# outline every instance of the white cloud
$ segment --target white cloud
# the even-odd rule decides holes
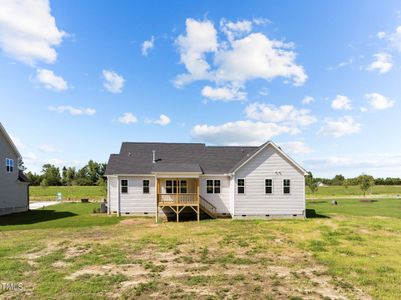
[[[340,69],[351,65],[355,62],[355,58],[353,57],[351,57],[346,60],[339,62],[337,65],[329,67],[328,69],[331,71]]]
[[[306,104],[305,105],[313,103],[315,101],[314,97],[309,96],[305,96],[302,100],[302,104]]]
[[[215,56],[215,62],[218,67],[215,73],[215,77],[217,81],[229,81],[238,84],[242,84],[247,81],[260,78],[269,81],[277,77],[282,77],[293,80],[295,85],[301,85],[306,81],[307,77],[302,66],[295,64],[296,53],[290,50],[291,45],[275,40],[271,40],[262,33],[253,33],[241,39],[234,40],[231,44],[230,48],[224,51],[217,52]]]
[[[104,79],[103,85],[109,92],[114,93],[121,93],[124,86],[125,80],[122,76],[113,71],[109,70],[103,70],[102,72]]]
[[[118,118],[118,122],[119,122],[123,124],[130,124],[137,123],[138,121],[137,117],[132,114],[132,113],[127,112],[122,115],[122,116]]]
[[[88,115],[90,116],[95,114],[96,112],[96,110],[92,108],[78,108],[71,106],[67,105],[64,105],[60,106],[49,106],[48,108],[50,111],[54,111],[58,113],[62,113],[67,112],[72,115]]]
[[[279,143],[279,144],[282,149],[286,152],[294,154],[305,154],[312,153],[313,151],[313,149],[311,148],[302,141],[289,141],[291,142]]]
[[[360,107],[360,111],[364,113],[368,111],[369,110],[365,107]]]
[[[398,51],[401,52],[401,26],[398,26],[394,32],[383,35],[384,38],[388,38],[387,39],[392,47]]]
[[[247,95],[246,92],[240,91],[240,89],[235,87],[224,87],[214,88],[210,86],[205,86],[202,90],[201,92],[202,96],[212,100],[220,100],[225,102],[234,101],[240,101],[245,100]]]
[[[30,152],[28,153],[27,154],[22,156],[24,163],[32,163],[36,161],[38,159],[35,153]]]
[[[290,124],[296,126],[306,126],[316,122],[317,121],[316,117],[315,117],[310,114],[310,110],[304,109],[298,109],[291,105],[283,105],[277,107],[273,105],[268,105],[261,103],[252,103],[246,107],[245,111],[246,115],[249,119],[266,122],[283,123]]]
[[[280,77],[293,81],[294,85],[301,85],[306,81],[307,76],[302,66],[295,63],[296,54],[292,49],[294,44],[270,39],[262,33],[252,33],[252,22],[247,20],[233,22],[222,20],[220,26],[222,32],[226,35],[228,39],[219,41],[217,30],[209,20],[199,21],[192,19],[186,19],[186,33],[178,37],[176,41],[180,54],[180,62],[185,65],[186,73],[178,75],[174,82],[177,87],[181,87],[194,81],[205,80],[216,83],[217,87],[243,88],[246,82],[255,79],[263,79],[269,81],[275,78]]]
[[[58,29],[55,18],[51,15],[50,5],[48,0],[22,0],[18,1],[12,0],[2,0],[0,12],[0,46],[6,54],[26,64],[33,65],[38,62],[53,63],[57,60],[57,54],[55,47],[60,45],[66,33]]]
[[[325,120],[324,125],[319,131],[318,134],[325,136],[332,136],[336,138],[342,137],[342,136],[354,134],[360,132],[362,124],[356,122],[351,116],[345,116],[337,119],[329,119],[329,118]]]
[[[220,22],[220,27],[222,32],[225,33],[229,41],[233,41],[234,39],[252,31],[252,22],[248,20],[246,20],[235,22],[228,21],[224,19],[223,18]]]
[[[334,110],[350,110],[352,109],[351,105],[351,101],[348,97],[341,95],[337,95],[335,99],[332,101],[331,106]]]
[[[53,71],[46,69],[37,69],[36,72],[36,80],[40,83],[44,85],[44,87],[50,90],[61,91],[67,90],[68,88],[68,83],[60,76],[55,75]]]
[[[286,133],[291,133],[292,129],[288,126],[284,126],[273,123],[256,122],[248,120],[246,121],[242,121],[230,122],[215,126],[211,125],[195,125],[192,130],[192,135],[196,140],[200,140],[207,143],[218,145],[260,145],[274,137]]]
[[[159,125],[164,126],[168,125],[171,121],[171,120],[167,115],[161,114],[159,118],[160,119],[155,120],[147,119],[145,121],[146,124],[155,124]]]
[[[348,177],[358,176],[362,173],[370,174],[376,177],[390,177],[388,176],[398,177],[401,171],[401,155],[399,154],[382,153],[378,154],[370,153],[364,153],[358,152],[358,154],[353,154],[338,156],[334,156],[316,157],[309,159],[303,161],[305,167],[312,170],[321,176],[332,177],[336,174],[342,174]]]
[[[387,98],[384,96],[378,93],[369,93],[365,95],[365,96],[368,101],[369,104],[373,109],[378,110],[382,110],[387,109],[391,107],[395,104],[395,101]]]
[[[382,39],[386,37],[386,33],[384,32],[378,32],[376,36],[380,39]]]
[[[154,48],[154,36],[152,36],[150,40],[145,40],[142,44],[141,48],[141,52],[143,56],[147,56],[150,50]]]
[[[43,152],[48,153],[61,152],[53,146],[48,144],[43,144],[39,146],[39,150]]]
[[[377,53],[372,56],[376,59],[367,67],[367,70],[372,71],[377,71],[380,73],[378,74],[383,74],[391,70],[391,69],[393,65],[392,61],[392,57],[390,54],[381,52],[383,53]]]
[[[11,135],[9,135],[15,146],[19,149],[25,149],[26,145],[21,141],[21,139],[10,134]]]
[[[171,121],[169,117],[163,114],[162,113],[157,121],[156,119],[153,123],[163,126],[164,126],[168,125]]]
[[[188,72],[187,74],[182,74],[177,77],[175,81],[176,86],[181,86],[196,80],[203,80],[209,78],[210,76],[208,72],[210,67],[206,60],[205,55],[207,53],[216,51],[218,47],[217,38],[217,32],[215,29],[213,24],[209,21],[200,22],[193,19],[186,19],[186,35],[181,35],[177,38],[176,42],[179,48],[180,56],[180,62],[185,65]]]

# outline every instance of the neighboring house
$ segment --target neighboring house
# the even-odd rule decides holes
[[[29,183],[23,172],[19,170],[18,163],[21,158],[21,156],[18,150],[3,126],[0,122],[0,215],[2,215],[17,212],[27,211],[29,207]]]
[[[306,171],[272,142],[268,142],[258,147],[226,146],[209,146],[199,143],[131,143],[127,142],[122,144],[120,154],[111,154],[106,170],[108,181],[108,213],[156,215],[156,221],[160,213],[170,214],[174,213],[178,222],[181,211],[195,210],[198,220],[201,211],[212,217],[224,216],[233,218],[244,217],[305,217],[305,179]]]

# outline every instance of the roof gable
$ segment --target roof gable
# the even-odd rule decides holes
[[[273,147],[273,148],[287,160],[298,170],[305,175],[307,175],[307,171],[297,163],[289,156],[279,147],[274,143],[272,141],[268,141],[260,146],[257,150],[247,157],[246,157],[235,166],[233,166],[235,167],[231,170],[233,174],[246,164],[259,153],[269,146]]]
[[[8,134],[7,132],[1,123],[0,121],[0,132],[4,135],[5,139],[11,147],[15,153],[17,157],[21,157],[21,155],[11,138]]]

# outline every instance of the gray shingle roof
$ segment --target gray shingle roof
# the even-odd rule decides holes
[[[111,154],[106,170],[106,175],[121,174],[150,174],[153,172],[202,172],[205,174],[224,174],[228,173],[238,164],[245,160],[256,151],[260,147],[238,146],[207,146],[201,143],[136,143],[126,142],[121,145],[120,154]],[[156,156],[156,163],[153,165],[153,150],[155,150]]]

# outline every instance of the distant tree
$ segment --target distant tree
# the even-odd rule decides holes
[[[61,180],[60,172],[59,168],[58,168],[53,165],[49,164],[46,164],[42,166],[43,179],[47,180],[46,181],[47,185],[54,186],[56,186],[61,185],[62,181]]]
[[[344,179],[343,184],[344,188],[347,189],[350,184],[350,180],[348,179]]]
[[[362,190],[364,196],[365,196],[367,191],[374,185],[374,180],[373,176],[372,176],[365,174],[361,174],[358,178],[358,182],[361,190]]]
[[[337,175],[335,175],[335,176],[332,180],[331,184],[334,185],[343,185],[345,179],[343,175],[339,174]]]
[[[40,186],[44,188],[48,186],[49,186],[48,180],[45,178],[43,178],[40,183]]]
[[[309,188],[312,194],[315,194],[318,190],[319,181],[312,176],[314,175],[310,172],[308,172],[308,174],[305,179],[305,182],[306,184]]]
[[[76,178],[76,168],[74,167],[68,167],[66,171],[65,180],[65,184],[68,185],[73,185]]]
[[[27,172],[26,175],[31,186],[38,186],[40,185],[42,180],[42,176],[31,172]]]
[[[18,159],[18,168],[19,170],[24,171],[26,170],[26,168],[23,161],[21,157],[19,158]]]

